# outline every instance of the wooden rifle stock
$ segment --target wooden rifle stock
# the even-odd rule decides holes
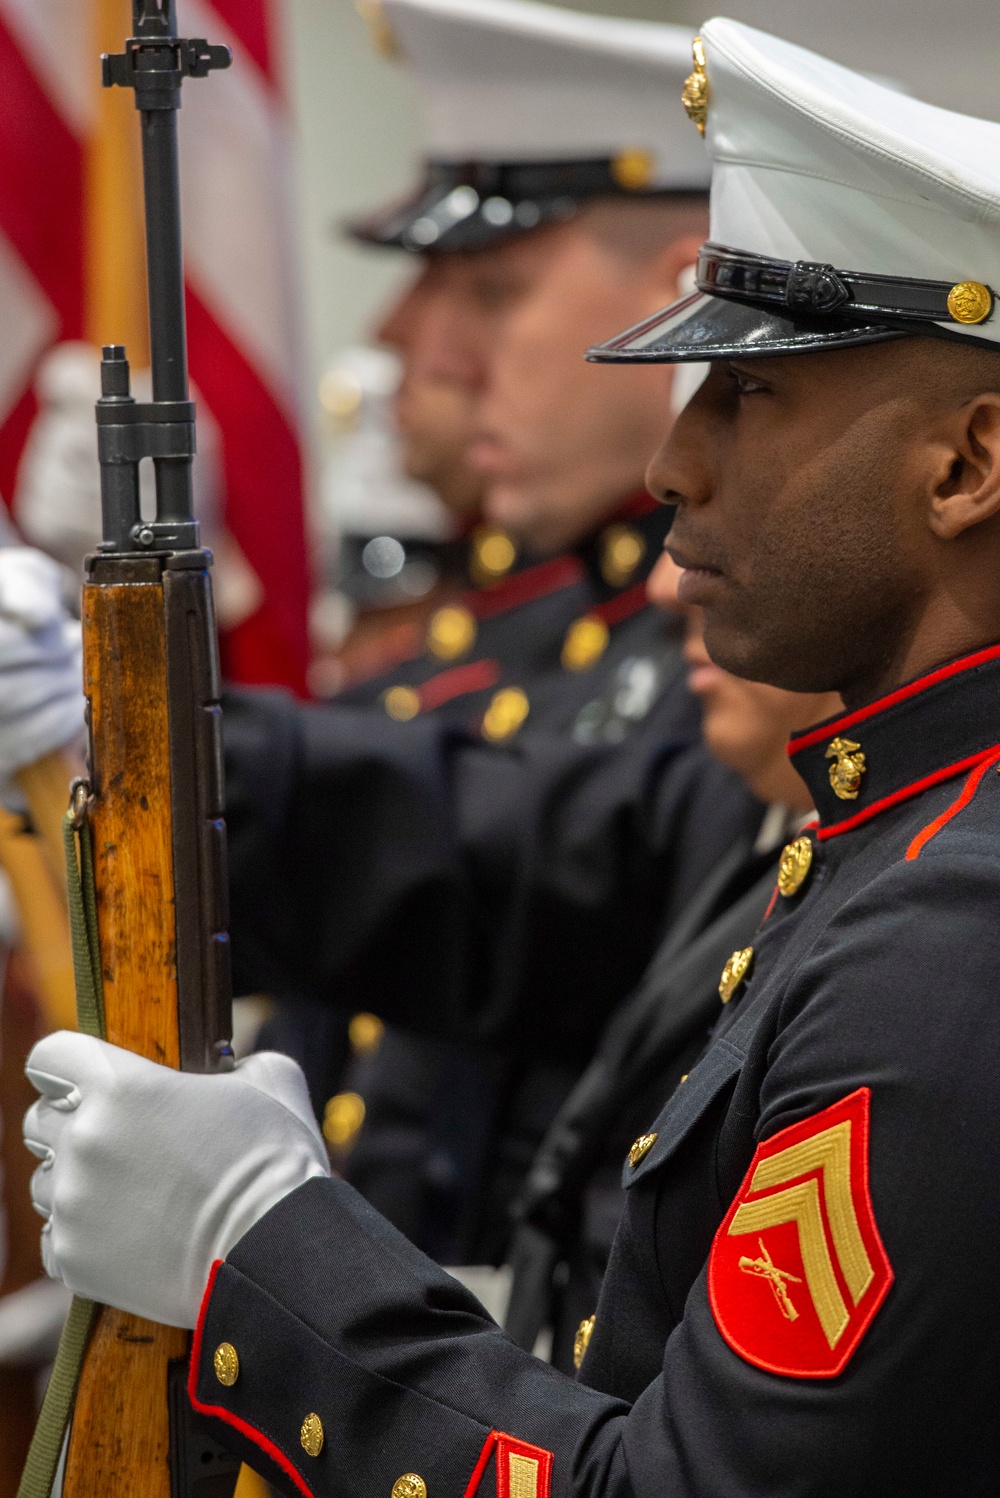
[[[190,465],[194,447],[194,408],[188,400],[175,119],[182,79],[229,65],[228,51],[176,37],[173,0],[133,0],[134,35],[123,54],[102,59],[104,84],[134,88],[142,133],[153,389],[153,401],[141,405],[132,400],[124,347],[105,347],[97,418],[102,477],[103,543],[87,561],[83,600],[84,672],[89,711],[90,779],[87,815],[92,839],[106,1039],[163,1064],[203,1072],[232,1065],[218,667],[208,554],[201,549],[191,507]],[[98,1311],[79,1382],[62,1487],[66,1498],[229,1498],[240,1464],[200,1431],[183,1388],[189,1334],[104,1307]],[[156,470],[157,519],[145,520],[139,510],[138,464],[151,456]]]

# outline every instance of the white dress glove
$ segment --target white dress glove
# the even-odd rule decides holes
[[[274,1205],[310,1178],[329,1174],[327,1157],[300,1068],[289,1058],[275,1053],[252,1054],[229,1073],[209,1076],[176,1072],[95,1038],[58,1031],[36,1044],[27,1061],[27,1075],[42,1095],[25,1116],[26,1146],[42,1161],[31,1182],[33,1205],[47,1221],[41,1237],[45,1270],[77,1293],[164,1324],[194,1328],[212,1262],[224,1258],[242,1236]]]
[[[0,547],[0,780],[78,737],[84,722],[80,624],[68,617],[62,601],[62,578],[59,566],[43,553],[27,547]]]

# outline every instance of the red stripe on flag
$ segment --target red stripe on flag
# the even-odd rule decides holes
[[[212,7],[230,29],[272,84],[277,86],[278,82],[275,73],[275,52],[271,29],[270,0],[211,0]]]
[[[81,148],[55,109],[7,29],[0,25],[0,225],[59,313],[62,338],[80,337],[83,326],[83,201]]]
[[[37,412],[37,403],[33,389],[27,389],[0,429],[0,496],[8,508],[12,505],[15,488],[17,470],[30,427]]]
[[[223,642],[223,665],[231,679],[247,683],[284,685],[303,696],[307,695],[305,676],[309,653],[307,627],[309,573],[304,534],[302,469],[297,436],[257,373],[189,287],[187,298],[190,371],[221,429],[228,525],[264,587],[265,601],[258,613],[229,633]]]

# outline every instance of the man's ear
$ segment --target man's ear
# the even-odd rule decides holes
[[[951,540],[978,524],[1000,514],[1000,393],[985,393],[967,403],[956,415],[948,451],[942,458],[942,471],[932,496],[930,522],[932,532],[941,540]]]

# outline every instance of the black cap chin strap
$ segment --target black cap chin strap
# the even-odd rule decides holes
[[[696,282],[702,292],[787,316],[852,318],[856,316],[867,322],[955,323],[968,326],[981,324],[992,317],[996,300],[992,289],[976,281],[953,283],[907,278],[900,278],[842,270],[828,264],[784,261],[708,242],[699,253]]]

